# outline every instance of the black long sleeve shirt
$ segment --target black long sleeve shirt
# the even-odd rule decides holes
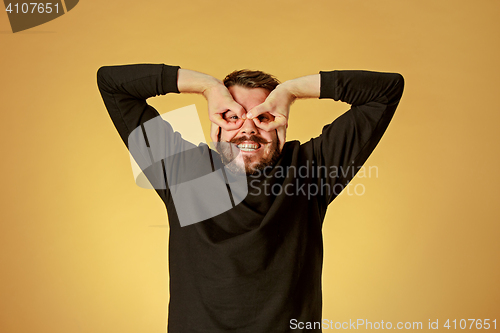
[[[351,103],[351,109],[323,128],[321,135],[301,145],[298,141],[287,142],[276,165],[263,177],[254,179],[248,194],[239,204],[223,213],[195,224],[181,227],[169,186],[156,189],[166,207],[170,224],[169,248],[170,295],[168,329],[169,333],[190,332],[232,332],[245,333],[291,331],[291,322],[320,322],[322,311],[321,279],[323,255],[322,225],[328,206],[355,175],[374,149],[388,126],[402,95],[404,83],[401,74],[360,71],[321,71],[321,97]],[[129,137],[134,130],[160,114],[146,102],[149,97],[179,92],[177,86],[177,66],[142,64],[101,67],[98,72],[98,86],[113,123],[127,146]],[[174,142],[180,146],[188,144],[167,123],[162,125],[161,135],[154,140]],[[207,146],[199,145],[198,158],[212,153]],[[316,328],[292,331],[322,332],[316,324]],[[282,191],[270,191],[274,186]]]

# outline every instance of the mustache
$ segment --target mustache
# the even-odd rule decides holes
[[[238,138],[234,138],[229,141],[229,143],[231,143],[237,145],[243,142],[248,141],[252,141],[261,144],[265,144],[272,143],[265,140],[265,139],[259,136],[255,135],[250,135],[252,136],[243,136]]]

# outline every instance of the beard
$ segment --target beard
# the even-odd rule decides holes
[[[232,172],[236,174],[240,174],[253,175],[258,174],[268,166],[272,166],[276,163],[280,156],[279,141],[277,137],[270,142],[259,136],[253,135],[249,136],[244,136],[234,139],[234,138],[228,142],[216,142],[217,151],[218,151],[225,166]],[[268,153],[261,157],[248,156],[245,154],[241,154],[237,145],[246,141],[252,141],[262,145],[266,144],[270,144]],[[267,147],[261,147],[261,149],[267,149]]]

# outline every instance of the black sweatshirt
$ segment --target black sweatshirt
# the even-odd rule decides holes
[[[166,207],[170,224],[169,247],[170,295],[168,329],[169,333],[192,332],[210,333],[215,332],[262,333],[266,332],[322,332],[315,322],[321,322],[322,310],[321,278],[323,254],[322,225],[328,206],[353,177],[369,156],[386,130],[402,95],[404,83],[401,74],[361,71],[321,72],[321,98],[339,100],[352,105],[351,109],[323,128],[321,135],[303,144],[296,141],[287,142],[276,165],[264,174],[249,180],[249,193],[241,203],[221,214],[197,223],[181,227],[169,187],[156,189]],[[116,128],[128,148],[128,136],[139,126],[159,115],[155,109],[146,103],[146,98],[169,93],[179,93],[177,86],[177,67],[159,64],[134,65],[101,67],[97,74],[98,86],[107,109]],[[187,144],[166,122],[157,141],[174,141],[180,145]],[[199,145],[198,156],[217,155],[205,145]]]

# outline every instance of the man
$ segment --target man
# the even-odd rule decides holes
[[[358,71],[333,71],[302,77],[279,84],[273,77],[262,72],[242,71],[232,73],[222,82],[208,75],[173,66],[143,64],[137,65],[102,67],[98,72],[98,84],[105,104],[116,128],[127,145],[129,136],[139,126],[146,128],[158,114],[145,100],[150,97],[170,93],[201,93],[207,98],[210,119],[213,123],[211,138],[219,143],[220,156],[226,165],[232,164],[228,175],[244,172],[248,177],[249,193],[230,209],[201,222],[181,227],[171,188],[175,186],[168,177],[168,186],[156,189],[166,206],[170,224],[169,247],[170,295],[168,329],[169,333],[186,332],[281,332],[296,331],[321,332],[322,291],[321,280],[323,254],[322,225],[327,207],[355,175],[378,143],[392,117],[402,95],[404,79],[399,74]],[[303,144],[296,141],[285,142],[287,122],[290,106],[295,99],[318,97],[344,101],[352,105],[351,109],[323,128],[321,135]],[[218,154],[200,145],[187,164],[185,154],[174,162],[161,162],[165,172],[177,173],[198,157],[210,158],[214,171]],[[187,144],[166,124],[160,124],[157,138],[149,135],[147,141],[156,140],[156,144],[174,142],[174,148],[161,147],[173,154]],[[150,180],[156,176],[149,174]]]

